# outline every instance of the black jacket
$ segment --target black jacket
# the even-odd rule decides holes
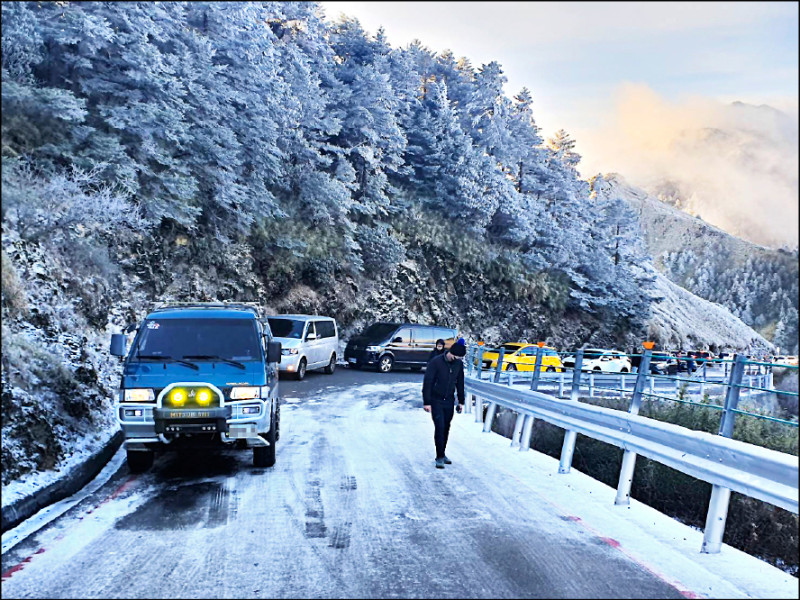
[[[452,402],[457,391],[459,404],[464,405],[465,401],[464,382],[464,369],[462,360],[455,360],[448,362],[444,353],[432,359],[427,365],[423,383],[423,397],[424,405],[431,405],[433,401],[439,401],[443,400]]]

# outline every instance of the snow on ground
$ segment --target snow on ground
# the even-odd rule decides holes
[[[72,453],[57,465],[56,469],[44,471],[34,471],[23,475],[20,479],[12,481],[2,487],[2,507],[7,506],[18,500],[29,496],[45,488],[56,481],[65,477],[93,455],[99,452],[119,429],[115,421],[111,426],[90,437],[79,439]]]
[[[683,524],[632,498],[628,507],[614,505],[616,490],[574,469],[567,475],[558,475],[558,460],[532,450],[525,452],[510,448],[510,440],[494,433],[483,433],[481,423],[476,423],[472,413],[454,416],[447,453],[454,459],[473,455],[477,461],[479,456],[496,466],[498,493],[511,481],[527,488],[531,494],[596,535],[606,538],[622,552],[678,589],[713,598],[799,598],[798,580],[770,564],[724,544],[720,554],[704,554],[700,552],[704,533]],[[405,393],[419,396],[419,384],[406,384]],[[380,386],[363,386],[372,388],[374,394],[381,393]],[[544,519],[539,525],[545,528],[551,525]],[[393,393],[397,394],[399,386],[393,386]],[[386,391],[392,386],[383,386]]]

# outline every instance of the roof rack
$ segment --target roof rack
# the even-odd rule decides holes
[[[264,318],[263,310],[259,304],[255,302],[233,302],[224,301],[220,302],[163,302],[156,305],[152,310],[154,311],[170,309],[184,309],[188,308],[199,309],[230,309],[247,310],[252,312],[259,318]]]

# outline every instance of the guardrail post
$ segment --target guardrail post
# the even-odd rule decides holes
[[[481,379],[482,372],[483,368],[483,353],[484,351],[483,346],[480,346],[478,350],[477,371],[477,379]]]
[[[470,414],[470,413],[472,409],[472,405],[475,401],[475,396],[474,394],[470,394],[468,400],[465,404],[466,404],[465,409],[465,414]]]
[[[482,422],[483,418],[483,399],[479,396],[475,396],[475,423]]]
[[[625,388],[625,375],[620,373],[619,397],[621,398],[623,397]]]
[[[638,454],[626,449],[624,452],[622,462],[615,501],[615,505],[624,505],[626,506],[630,504],[630,493],[637,455]],[[633,415],[637,415],[640,409],[643,389],[649,372],[649,366],[651,358],[651,351],[646,349],[641,357],[641,361],[637,375],[631,402],[628,412]]]
[[[496,409],[496,402],[490,402],[488,407],[486,416],[483,427],[483,432],[486,433],[491,432],[491,428]]]
[[[516,447],[520,445],[520,437],[525,419],[526,415],[522,413],[517,413],[515,422],[515,426],[511,441],[511,448]]]
[[[648,378],[649,372],[649,365],[651,361],[651,350],[645,350],[642,356],[635,383],[632,397],[628,412],[632,414],[638,414],[641,405],[641,401],[645,382]],[[651,383],[652,385],[652,378],[650,378]]]
[[[589,375],[589,397],[594,397],[594,372],[590,372]]]
[[[562,368],[559,373],[559,382],[558,395],[559,397],[563,397],[564,393],[564,372],[563,368]]]
[[[580,389],[582,372],[583,350],[579,349],[575,354],[575,360],[573,370],[573,377],[570,400],[577,401],[580,395]]]
[[[523,427],[520,443],[519,451],[528,451],[530,448],[531,439],[532,435],[532,428],[535,420],[532,415],[526,415]]]
[[[541,368],[543,349],[542,347],[537,347],[536,352],[536,356],[534,369],[532,378],[531,383],[530,390],[534,391],[538,391],[538,385]]]
[[[703,553],[720,553],[722,542],[726,521],[731,490],[721,486],[713,485],[704,531],[704,536],[701,551]]]
[[[498,358],[494,376],[494,382],[499,382],[500,378],[500,375],[502,371],[503,359],[504,361],[505,348],[501,347]]]
[[[734,359],[734,363],[729,380],[726,394],[723,409],[719,432],[718,434],[727,437],[732,437],[734,422],[736,413],[731,412],[737,408],[740,396],[741,387],[737,387],[742,383],[746,359],[745,355],[737,354]]]
[[[568,474],[570,471],[577,435],[576,431],[565,430],[565,435],[563,443],[558,472],[560,474]]]
[[[729,504],[731,490],[722,486],[713,485],[706,521],[701,552],[706,553],[720,553]],[[734,411],[738,405],[741,386],[746,365],[746,356],[737,353],[732,366],[718,435],[731,438],[736,414]]]

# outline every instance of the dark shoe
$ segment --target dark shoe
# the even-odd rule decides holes
[[[452,461],[445,455],[443,458],[444,463],[450,465],[448,464],[452,464]]]
[[[441,469],[443,469],[445,464],[445,459],[441,458],[437,458],[435,461],[435,467]]]

